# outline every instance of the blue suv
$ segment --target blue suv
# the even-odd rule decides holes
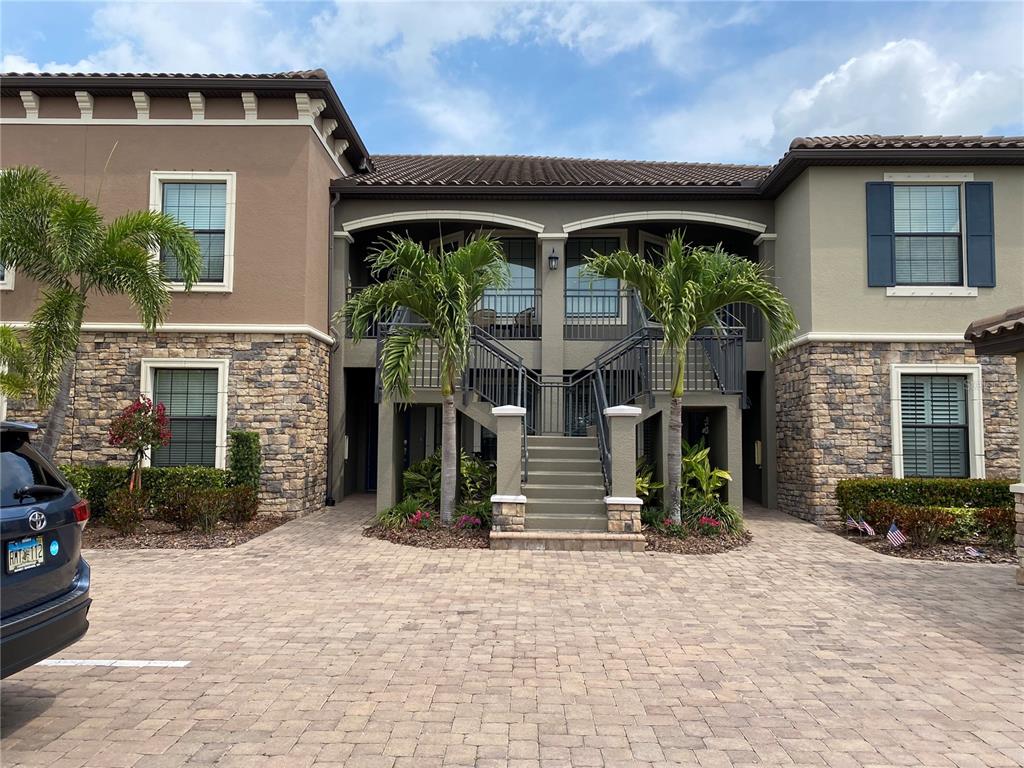
[[[82,532],[89,518],[89,508],[54,466],[29,444],[35,425],[0,421],[0,536],[3,560],[0,572],[0,677],[6,677],[46,658],[81,638],[88,628],[90,568],[81,555]]]

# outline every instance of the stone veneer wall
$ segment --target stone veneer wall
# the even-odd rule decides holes
[[[973,347],[963,344],[855,342],[808,342],[797,347],[776,364],[778,509],[824,526],[840,523],[833,493],[838,480],[849,477],[893,475],[890,400],[890,368],[892,364],[981,364],[986,472],[987,477],[1017,477],[1019,473],[1015,362],[1013,357],[975,357]]]
[[[73,401],[57,456],[58,462],[96,463],[127,460],[124,450],[107,445],[107,434],[112,418],[141,392],[141,358],[229,358],[227,428],[260,432],[262,448],[261,510],[296,516],[322,509],[326,491],[327,402],[328,392],[328,344],[304,334],[231,334],[83,332],[72,393]],[[7,417],[37,420],[39,416],[10,404]]]
[[[1018,566],[1016,572],[1016,583],[1024,587],[1024,490],[1014,494],[1015,502],[1015,538],[1016,552],[1018,560]],[[1024,482],[1017,487],[1024,489]]]

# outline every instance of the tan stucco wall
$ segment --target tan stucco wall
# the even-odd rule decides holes
[[[1024,301],[1024,168],[1011,166],[942,167],[877,167],[819,167],[809,169],[779,200],[778,229],[788,237],[793,228],[799,231],[799,211],[790,216],[783,212],[785,197],[801,193],[802,185],[806,186],[810,228],[810,273],[814,284],[811,323],[801,322],[802,331],[933,333],[961,334],[977,318],[996,314]],[[882,180],[886,170],[902,172],[973,173],[975,181],[993,181],[995,215],[996,288],[979,288],[977,297],[887,297],[885,288],[867,287],[865,182]]]
[[[4,124],[0,162],[5,167],[21,164],[42,165],[57,176],[73,191],[95,200],[102,180],[101,209],[109,218],[125,211],[149,208],[150,170],[201,170],[236,171],[237,177],[233,292],[175,294],[168,322],[224,324],[307,324],[327,330],[327,264],[329,179],[340,174],[330,161],[324,148],[308,126],[198,126],[90,125],[76,123],[68,125]],[[0,317],[6,321],[27,319],[36,304],[37,285],[18,275],[14,291],[0,293]],[[138,321],[127,301],[117,297],[93,296],[85,321],[128,323]]]
[[[811,264],[811,231],[809,219],[810,207],[810,186],[808,174],[804,173],[793,182],[776,200],[775,213],[775,228],[778,236],[774,246],[774,271],[777,286],[788,299],[793,307],[803,333],[810,330],[812,315],[812,269],[816,266]]]

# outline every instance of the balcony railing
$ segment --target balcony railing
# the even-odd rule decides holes
[[[743,303],[726,305],[724,313],[730,321],[730,325],[739,326],[746,329],[746,341],[759,342],[764,341],[764,323],[762,313],[751,305]]]
[[[636,320],[633,316],[636,311],[632,290],[619,288],[606,290],[596,289],[566,289],[565,298],[564,338],[575,340],[617,340],[627,336]]]
[[[378,334],[379,321],[372,321],[369,325],[362,338],[376,338]],[[367,288],[369,286],[351,286],[346,296],[346,301]],[[353,338],[351,327],[346,322],[345,333],[346,338]]]
[[[541,335],[541,292],[537,290],[503,290],[487,292],[471,315],[471,322],[494,338],[506,340],[511,339],[539,339]]]

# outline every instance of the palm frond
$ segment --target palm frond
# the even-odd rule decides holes
[[[73,243],[78,239],[75,234],[64,229],[60,242],[55,231],[55,218],[68,223],[68,217],[62,217],[62,212],[75,198],[46,172],[36,167],[15,167],[0,171],[0,263],[7,268],[15,268],[22,275],[47,285],[58,286],[71,286],[73,276],[64,257],[69,239]],[[90,235],[86,231],[81,239],[88,240]]]
[[[176,260],[183,284],[187,290],[199,279],[202,267],[202,256],[199,244],[189,228],[173,217],[164,213],[151,211],[133,211],[118,217],[108,225],[101,241],[96,249],[94,267],[101,275],[108,274],[103,262],[113,255],[120,256],[131,251],[137,251],[156,262],[156,255],[163,251]],[[120,292],[116,284],[111,289],[98,283],[96,287],[113,292]]]
[[[34,394],[31,353],[18,332],[10,326],[0,324],[0,393],[11,399],[21,399]]]
[[[426,330],[421,328],[398,327],[385,337],[381,352],[382,358],[379,362],[381,369],[381,385],[387,394],[397,394],[402,401],[411,400],[412,393],[410,381],[414,362],[422,341],[428,337]]]
[[[94,256],[89,275],[96,289],[101,292],[126,296],[135,308],[144,327],[150,331],[165,320],[170,306],[171,298],[161,266],[148,251],[130,242],[112,242],[104,245],[104,249]]]
[[[53,288],[44,292],[40,303],[32,316],[28,330],[28,346],[32,359],[32,374],[35,380],[35,392],[39,405],[44,408],[49,405],[57,391],[63,367],[76,354],[85,304],[84,298],[79,291],[62,288]]]

